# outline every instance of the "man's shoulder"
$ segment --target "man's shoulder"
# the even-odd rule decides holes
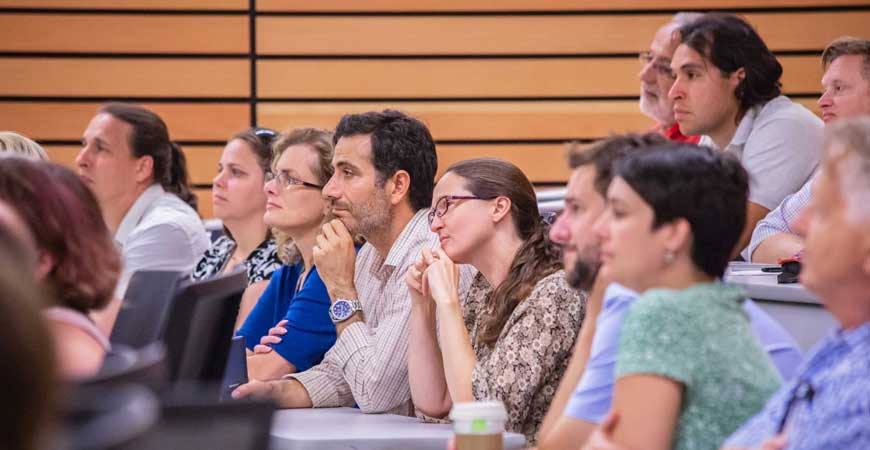
[[[385,256],[385,264],[403,269],[414,262],[420,256],[421,252],[424,248],[434,249],[438,247],[439,240],[437,234],[432,232],[429,227],[427,217],[426,210],[422,210],[415,213],[411,220],[406,224],[404,229],[393,243],[388,255]],[[360,257],[364,257],[363,250],[360,250]],[[373,247],[370,251],[376,253]],[[367,257],[369,253],[368,250],[365,255]]]
[[[825,127],[820,118],[801,104],[793,101],[785,96],[779,96],[767,102],[758,110],[753,129],[757,129],[769,124],[777,128],[789,129],[798,128],[813,127],[818,128],[820,132]]]
[[[206,231],[201,219],[193,208],[173,194],[167,193],[159,198],[150,206],[134,229],[133,234],[151,232],[157,230],[178,230],[190,236],[199,234],[206,235]]]

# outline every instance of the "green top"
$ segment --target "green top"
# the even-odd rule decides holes
[[[741,307],[744,296],[739,288],[718,283],[697,284],[681,291],[658,289],[647,291],[632,305],[622,329],[616,371],[617,378],[635,374],[651,374],[663,376],[681,383],[684,387],[682,405],[672,448],[680,450],[703,450],[718,449],[728,436],[763,407],[766,401],[782,383],[778,373],[753,332],[748,318]]]

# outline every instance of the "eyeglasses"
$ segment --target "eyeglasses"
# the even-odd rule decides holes
[[[811,403],[815,393],[813,386],[807,381],[803,379],[799,379],[795,387],[792,391],[791,396],[786,405],[785,411],[778,426],[776,435],[783,432],[788,422],[789,417],[792,413],[798,401],[805,400],[809,403]]]
[[[428,214],[428,220],[430,227],[436,217],[443,217],[456,200],[490,200],[497,197],[485,197],[454,195],[447,195],[438,199],[434,208],[431,209]]]
[[[273,180],[276,180],[278,184],[282,189],[287,189],[290,185],[307,187],[322,190],[323,186],[303,181],[289,175],[288,171],[281,171],[276,174],[270,171],[265,173],[265,182],[267,183]]]
[[[653,65],[653,69],[659,74],[673,80],[676,79],[676,75],[669,65],[662,61],[657,61],[653,54],[649,51],[644,51],[639,54],[639,61],[642,67],[646,67],[651,64]]]
[[[265,146],[269,147],[278,135],[278,133],[270,129],[257,127],[253,129],[253,133]]]

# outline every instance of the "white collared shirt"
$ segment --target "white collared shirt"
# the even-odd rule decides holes
[[[723,150],[733,153],[750,175],[750,188],[749,201],[770,210],[775,209],[786,196],[799,190],[812,176],[818,165],[821,153],[824,124],[817,116],[801,105],[793,102],[785,96],[779,96],[762,105],[750,108],[741,120],[731,141]],[[699,144],[718,149],[711,137],[704,135]]]
[[[209,239],[201,219],[191,207],[174,194],[166,192],[160,184],[153,184],[140,195],[124,217],[114,236],[115,242],[122,254],[124,267],[116,291],[117,298],[123,298],[130,276],[137,271],[146,270],[160,270],[190,272],[198,260],[209,247]]]

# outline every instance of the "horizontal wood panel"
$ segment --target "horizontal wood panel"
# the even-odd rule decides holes
[[[40,14],[0,14],[0,51],[33,52],[104,52],[127,53],[248,53],[248,15],[229,16],[125,15]]]
[[[191,184],[202,185],[211,185],[213,180],[217,173],[217,166],[220,160],[223,150],[223,146],[198,146],[188,145],[182,147],[187,159],[188,169]]]
[[[81,148],[80,146],[55,146],[49,145],[47,146],[43,146],[49,157],[52,162],[63,165],[73,170],[76,170],[75,160]]]
[[[604,2],[576,0],[471,0],[455,1],[433,0],[320,0],[316,1],[304,0],[258,0],[257,9],[261,11],[294,11],[301,12],[320,11],[324,12],[393,11],[432,11],[436,12],[469,11],[556,11],[563,10],[586,11],[643,9],[648,10],[666,9],[679,10],[699,10],[719,8],[733,9],[738,8],[771,8],[827,6],[865,6],[867,1],[857,0],[827,0],[823,2],[816,0],[612,0]]]
[[[100,107],[100,103],[90,102],[73,102],[69,103],[51,102],[0,102],[0,128],[13,130],[37,140],[78,140],[89,122]],[[146,103],[142,105],[152,110],[163,118],[169,129],[172,139],[181,140],[209,140],[224,141],[236,132],[250,125],[250,107],[246,104],[209,103],[205,104]]]
[[[413,17],[391,16],[355,17],[308,16],[294,17],[259,17],[257,25],[258,51],[263,54],[386,54],[391,55],[418,54],[526,54],[635,52],[647,46],[656,29],[668,20],[668,15],[642,16],[421,16]],[[613,34],[614,29],[626,31]]]
[[[127,96],[160,97],[241,97],[249,95],[250,85],[249,61],[242,59],[170,59],[148,58],[131,60],[103,58],[0,58],[0,95],[33,96]]]
[[[217,146],[202,146],[186,145],[181,148],[185,154],[187,161],[189,175],[191,184],[200,185],[210,185],[216,173],[216,168],[222,152],[223,147]],[[74,169],[76,157],[81,148],[80,146],[62,145],[50,145],[44,147],[52,161]]]
[[[744,15],[756,28],[768,47],[775,51],[780,50],[800,50],[815,49],[822,50],[836,38],[847,35],[870,38],[870,11],[849,11],[845,12],[816,12],[794,13],[754,13]]]
[[[533,183],[566,182],[570,174],[565,157],[565,144],[533,144],[487,145],[441,144],[437,146],[438,158],[438,177],[440,177],[451,164],[466,159],[484,157],[495,157],[507,160],[519,167]]]
[[[258,124],[280,130],[310,126],[330,129],[334,128],[341,116],[348,113],[357,113],[388,108],[398,109],[421,119],[427,124],[436,140],[513,140],[599,138],[616,132],[643,131],[652,127],[652,121],[640,113],[636,101],[621,100],[617,101],[551,101],[529,102],[402,102],[380,103],[263,103],[258,106]],[[815,99],[797,99],[799,103],[818,113]]]
[[[0,0],[0,7],[9,8],[53,8],[76,9],[133,9],[154,10],[158,9],[175,10],[243,10],[249,8],[249,0]]]
[[[212,199],[212,193],[211,189],[194,189],[193,192],[198,198],[198,212],[202,219],[209,219],[214,217]]]
[[[258,64],[258,93],[263,98],[450,98],[522,97],[625,96],[637,95],[639,88],[638,74],[639,64],[635,58],[569,58],[547,59],[522,58],[501,60],[482,59],[344,60],[261,60]],[[787,56],[779,58],[784,67],[783,85],[786,92],[818,92],[821,75],[818,56]]]
[[[612,131],[624,131],[648,128],[652,122],[638,111],[637,101],[578,101],[560,102],[550,101],[546,102],[401,102],[365,103],[263,103],[258,106],[258,123],[264,126],[282,130],[298,127],[309,126],[333,129],[343,114],[392,108],[401,110],[423,120],[437,140],[562,139],[603,136]]]
[[[648,47],[657,29],[670,20],[671,14],[657,15],[508,16],[385,16],[339,17],[322,16],[272,17],[258,17],[257,34],[258,51],[263,54],[326,55],[381,54],[389,55],[464,54],[572,54],[637,52]],[[868,12],[756,13],[745,16],[759,31],[772,50],[822,49],[837,36],[866,34],[870,16]]]
[[[465,159],[483,157],[495,157],[505,159],[519,166],[533,182],[561,182],[567,180],[569,171],[565,162],[565,145],[561,143],[555,144],[518,144],[502,145],[480,144],[439,144],[437,148],[439,163],[438,178],[453,163]],[[223,148],[216,146],[195,146],[190,145],[182,147],[188,162],[188,169],[191,185],[211,185],[216,172]],[[75,169],[75,159],[80,150],[80,146],[58,145],[50,145],[44,147],[53,162]]]

